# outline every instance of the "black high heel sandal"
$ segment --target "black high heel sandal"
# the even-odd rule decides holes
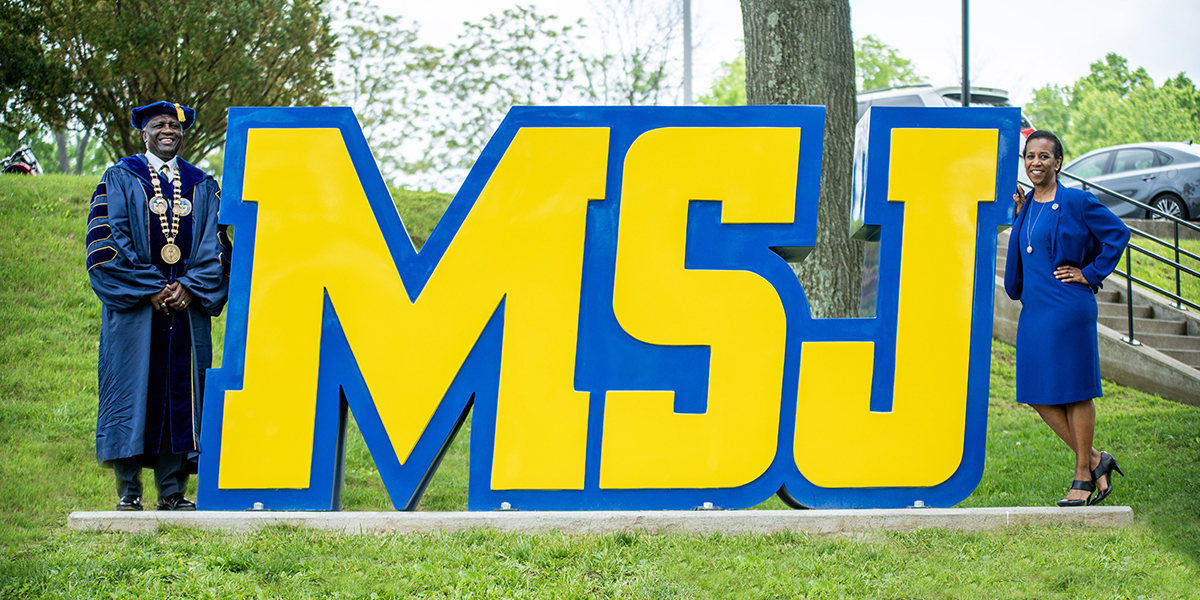
[[[1102,477],[1108,476],[1108,486],[1098,491],[1092,499],[1088,502],[1088,506],[1093,506],[1097,505],[1101,502],[1112,492],[1114,483],[1112,474],[1114,471],[1124,476],[1124,474],[1117,464],[1114,457],[1110,454],[1106,452],[1101,452],[1101,458],[1099,464],[1092,472],[1093,482],[1097,481]]]
[[[1069,488],[1072,490],[1080,490],[1089,492],[1089,498],[1091,492],[1095,492],[1095,487],[1092,481],[1074,480]],[[1057,502],[1057,506],[1062,507],[1081,507],[1087,505],[1089,499],[1068,499],[1064,498]]]

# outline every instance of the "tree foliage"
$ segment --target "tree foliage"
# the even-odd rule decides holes
[[[583,58],[582,63],[587,78],[586,89],[589,102],[605,105],[657,105],[665,101],[674,101],[673,69],[678,59],[675,53],[681,33],[682,6],[679,0],[670,0],[666,3],[649,0],[606,0],[596,7],[597,14],[594,24],[603,48],[600,56]]]
[[[582,67],[581,58],[577,48],[579,23],[560,25],[556,17],[537,14],[532,7],[519,6],[465,25],[465,31],[445,49],[429,48],[423,59],[430,92],[425,133],[430,138],[421,160],[410,165],[409,172],[470,168],[509,108],[519,105],[553,104],[578,100]]]
[[[352,107],[383,174],[390,178],[410,167],[402,158],[405,142],[419,136],[417,129],[424,111],[423,102],[427,94],[420,72],[421,58],[431,50],[417,44],[418,26],[401,18],[384,14],[376,6],[361,0],[351,0],[338,6],[334,27],[339,41],[334,71],[336,84],[332,100]]]
[[[713,83],[709,93],[697,99],[700,104],[714,106],[735,106],[747,104],[745,87],[746,77],[746,66],[744,53],[740,53],[737,58],[729,62],[723,62],[719,70],[717,79]]]
[[[197,161],[224,142],[227,108],[233,106],[321,105],[331,84],[330,66],[335,42],[322,0],[178,0],[174,2],[83,0],[31,0],[46,20],[46,47],[52,59],[71,68],[74,103],[71,110],[89,126],[98,126],[104,145],[113,158],[145,150],[129,119],[130,108],[164,99],[195,107],[196,123],[189,131],[182,154]]]
[[[854,47],[857,91],[864,91],[901,85],[919,83],[921,79],[911,61],[901,57],[896,49],[884,43],[873,34],[856,40]]]
[[[443,48],[419,43],[417,25],[382,13],[370,0],[348,0],[338,8],[334,26],[340,41],[335,68],[336,84],[335,100],[353,106],[386,179],[418,187],[452,188],[468,171],[509,109],[518,105],[576,104],[655,104],[673,100],[675,58],[669,45],[677,38],[678,1],[671,0],[669,5],[643,0],[609,0],[599,8],[598,29],[603,47],[598,55],[587,52],[582,40],[587,28],[581,20],[568,24],[523,5],[463,24],[462,34]]]
[[[384,176],[390,183],[400,179],[409,186],[448,188],[461,181],[511,106],[578,102],[585,97],[584,59],[577,48],[580,23],[560,24],[556,17],[540,15],[531,7],[520,6],[464,24],[462,34],[443,48],[418,43],[418,25],[383,13],[369,0],[348,0],[339,8],[335,28],[339,39],[334,100],[353,107]]]
[[[680,5],[678,0],[603,0],[596,7],[595,29],[589,30],[582,20],[568,23],[536,11],[532,6],[517,6],[465,24],[456,39],[442,48],[419,43],[417,24],[383,14],[370,0],[340,0],[334,25],[339,41],[335,70],[335,101],[353,106],[386,179],[412,186],[448,189],[461,181],[509,109],[519,105],[577,104],[644,105],[673,101],[677,83],[675,71]],[[586,32],[599,32],[600,53],[593,53],[583,39]]]
[[[877,36],[869,35],[854,41],[855,76],[857,91],[862,91],[921,82],[920,77],[911,61],[900,56],[896,49],[884,43]],[[723,62],[708,94],[701,97],[699,103],[707,105],[746,105],[746,66],[744,54],[740,54],[734,61]]]
[[[42,123],[60,127],[66,124],[68,116],[60,101],[70,95],[70,72],[66,66],[46,56],[44,42],[46,31],[46,19],[41,13],[24,3],[13,0],[0,0],[0,129],[18,137]]]
[[[1104,60],[1093,63],[1088,74],[1069,86],[1048,85],[1033,91],[1033,99],[1024,109],[1037,127],[1054,131],[1062,140],[1068,157],[1078,156],[1095,149],[1117,144],[1156,141],[1181,141],[1200,138],[1200,91],[1183,73],[1157,87],[1144,68],[1130,69],[1126,59],[1116,54],[1108,54]]]

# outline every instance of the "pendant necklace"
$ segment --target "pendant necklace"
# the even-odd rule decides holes
[[[1039,214],[1033,219],[1029,228],[1027,228],[1027,233],[1026,237],[1027,245],[1026,252],[1030,254],[1033,252],[1032,241],[1032,231],[1035,229],[1037,220],[1039,219],[1042,214],[1042,210],[1039,210]]]
[[[178,169],[173,170],[173,201],[169,202],[163,196],[158,174],[155,170],[150,169],[151,179],[154,191],[154,196],[150,202],[150,210],[160,216],[160,225],[167,242],[162,249],[160,254],[164,262],[170,265],[177,263],[181,257],[181,250],[174,242],[179,232],[179,221],[182,216],[187,216],[191,211],[191,205],[189,201],[180,197],[180,183]],[[174,209],[169,224],[166,214],[173,205]]]
[[[1027,254],[1031,254],[1033,252],[1032,239],[1032,231],[1036,228],[1036,224],[1042,215],[1044,211],[1039,210],[1039,214],[1035,217],[1027,230],[1026,240],[1027,242],[1027,246],[1026,250]],[[1057,210],[1058,206],[1058,203],[1053,203],[1050,210]],[[1031,202],[1039,204],[1046,204],[1036,201],[1031,198]]]

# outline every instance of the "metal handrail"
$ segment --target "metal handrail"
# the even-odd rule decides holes
[[[1200,304],[1195,303],[1184,298],[1178,297],[1170,292],[1159,287],[1154,284],[1136,277],[1129,277],[1127,273],[1115,268],[1114,273],[1120,275],[1130,281],[1138,284],[1192,307],[1197,310],[1200,310]]]
[[[1181,255],[1200,261],[1200,256],[1181,248],[1179,242],[1179,229],[1181,225],[1200,233],[1200,227],[1115,191],[1062,170],[1059,174],[1082,183],[1085,191],[1090,187],[1101,191],[1115,198],[1159,216],[1173,223],[1174,237],[1173,244],[1135,228],[1130,228],[1131,232],[1174,250],[1175,257],[1174,261],[1132,243],[1127,244],[1125,251],[1125,271],[1113,270],[1126,279],[1127,287],[1126,293],[1128,322],[1128,337],[1121,340],[1133,345],[1142,345],[1134,336],[1133,286],[1134,282],[1176,301],[1172,306],[1186,311],[1185,305],[1200,311],[1200,304],[1183,298],[1181,292],[1181,275],[1185,274],[1200,279],[1200,273],[1180,263]],[[1175,294],[1132,275],[1132,250],[1134,250],[1175,269]]]
[[[1154,253],[1139,246],[1130,244],[1129,247],[1144,255],[1151,257],[1160,262],[1173,266],[1183,272],[1195,277],[1200,278],[1200,272],[1194,270],[1188,267]]]
[[[1200,226],[1195,225],[1166,213],[1134,199],[1064,171],[1058,173],[1081,183],[1087,186],[1093,187],[1103,192],[1119,199],[1125,202],[1147,210],[1174,222],[1178,225],[1182,225],[1200,233]]]
[[[1129,227],[1131,232],[1171,249],[1177,249],[1183,254],[1190,258],[1200,261],[1200,255],[1195,254],[1172,243],[1168,242],[1150,234],[1133,227]]]

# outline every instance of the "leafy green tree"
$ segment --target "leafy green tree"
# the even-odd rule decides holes
[[[854,42],[855,69],[857,90],[861,91],[908,84],[919,83],[921,79],[911,61],[900,56],[895,48],[884,43],[874,35],[864,37]],[[699,103],[709,105],[746,105],[746,65],[744,55],[740,55],[732,61],[723,62],[708,94],[701,97]]]
[[[66,66],[46,56],[43,41],[47,24],[44,15],[25,3],[12,0],[0,0],[0,127],[10,132],[20,133],[37,126],[35,122],[60,127],[66,124],[68,116],[62,105],[62,100],[70,95],[70,72]]]
[[[70,97],[70,72],[66,66],[47,57],[44,48],[46,21],[43,15],[26,4],[12,0],[0,0],[0,158],[6,157],[19,146],[30,145],[46,172],[57,172],[57,163],[51,160],[54,147],[41,138],[48,127],[63,127],[70,117],[64,109],[64,99]]]
[[[465,24],[462,33],[445,48],[419,44],[416,24],[383,14],[371,0],[340,0],[333,24],[339,42],[334,69],[336,85],[332,100],[353,106],[385,178],[420,187],[452,187],[471,166],[511,106],[567,103],[644,105],[670,101],[673,78],[670,40],[677,39],[678,4],[658,8],[643,0],[608,0],[600,7],[597,28],[604,45],[598,56],[583,52],[581,41],[586,28],[583,22],[563,23],[530,7],[517,7]]]
[[[745,56],[740,52],[738,57],[733,61],[722,63],[719,77],[713,82],[710,92],[697,100],[701,104],[715,106],[737,106],[746,104],[746,94],[745,90],[746,72]]]
[[[423,48],[419,65],[425,74],[428,93],[418,129],[428,141],[419,154],[420,158],[406,163],[403,168],[410,173],[424,173],[442,180],[464,173],[470,168],[509,108],[518,105],[558,104],[579,101],[584,94],[583,59],[577,48],[580,23],[560,25],[555,17],[538,14],[532,7],[519,6],[465,25],[465,31],[445,49]]]
[[[1193,82],[1182,74],[1158,87],[1143,68],[1130,69],[1125,58],[1110,53],[1101,61],[1091,64],[1090,73],[1068,87],[1048,85],[1033,91],[1034,98],[1024,109],[1037,127],[1054,131],[1062,140],[1068,157],[1075,157],[1095,149],[1118,144],[1154,141],[1180,141],[1200,138],[1200,93]]]
[[[1163,84],[1163,90],[1172,89],[1181,95],[1180,101],[1180,108],[1190,116],[1193,122],[1200,123],[1200,91],[1194,83],[1183,73],[1181,73],[1174,78],[1167,81]]]
[[[1049,84],[1040,88],[1033,90],[1033,99],[1022,110],[1031,120],[1036,127],[1054,132],[1060,136],[1060,140],[1068,132],[1070,121],[1070,104],[1072,93],[1072,87]]]
[[[911,61],[900,56],[895,48],[884,43],[875,35],[868,35],[856,41],[854,45],[854,52],[856,71],[856,81],[858,92],[901,85],[919,83],[921,79]]]
[[[321,105],[332,82],[330,70],[335,41],[323,0],[179,0],[172,2],[85,0],[28,0],[45,17],[47,56],[71,69],[76,102],[72,112],[93,119],[111,159],[145,150],[139,136],[128,122],[131,107],[166,99],[194,106],[197,124],[190,129],[183,155],[196,161],[223,144],[229,106]]]
[[[423,59],[436,50],[417,45],[418,27],[398,17],[385,14],[367,0],[351,0],[337,7],[338,14],[334,26],[339,41],[334,69],[336,85],[332,100],[352,107],[385,177],[390,180],[400,173],[415,168],[402,159],[405,143],[422,135],[417,128],[426,112],[424,101],[427,95],[426,72],[421,69]]]
[[[1121,97],[1125,97],[1135,90],[1142,87],[1153,87],[1153,81],[1144,68],[1140,67],[1130,72],[1126,59],[1114,53],[1109,53],[1103,61],[1098,61],[1090,66],[1090,73],[1079,82],[1094,91],[1114,93]]]
[[[654,105],[674,101],[673,91],[678,91],[673,71],[677,58],[674,52],[678,46],[682,18],[681,3],[675,0],[665,3],[643,0],[606,0],[594,6],[597,14],[592,22],[603,48],[600,57],[583,57],[581,62],[586,80],[586,98],[589,103],[608,105]]]

